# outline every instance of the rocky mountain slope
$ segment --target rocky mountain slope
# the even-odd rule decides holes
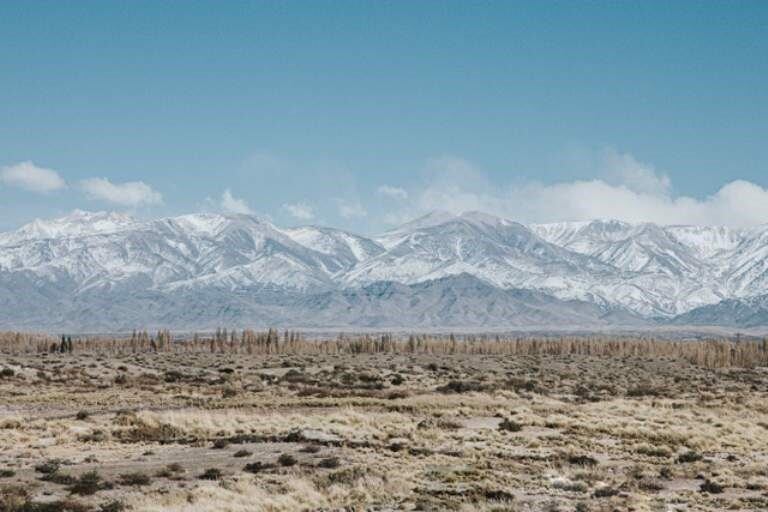
[[[59,219],[39,220],[0,236],[0,328],[116,330],[147,325],[197,329],[219,325],[284,325],[314,327],[364,326],[369,327],[490,327],[644,325],[675,323],[719,325],[768,325],[768,316],[760,308],[768,294],[768,226],[734,230],[725,227],[663,226],[604,220],[526,226],[512,221],[476,212],[458,215],[436,212],[373,238],[326,227],[310,226],[282,229],[260,218],[241,215],[197,214],[143,221],[122,214],[77,212]]]

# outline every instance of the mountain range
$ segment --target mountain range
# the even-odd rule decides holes
[[[377,236],[364,236],[329,227],[307,226],[284,229],[255,216],[202,213],[144,221],[120,213],[76,211],[59,219],[33,221],[17,230],[0,234],[0,328],[83,331],[119,331],[142,327],[206,329],[222,326],[336,328],[521,328],[698,325],[747,327],[768,326],[768,225],[742,229],[704,226],[662,226],[649,223],[633,224],[612,220],[527,225],[478,212],[455,215],[437,211]]]

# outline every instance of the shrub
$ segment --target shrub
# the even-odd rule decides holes
[[[216,439],[213,443],[213,448],[216,449],[222,449],[226,448],[229,444],[229,441],[225,439]]]
[[[4,470],[0,470],[0,478],[10,478],[16,475],[15,471],[7,469],[2,469]]]
[[[721,485],[710,480],[705,480],[705,482],[700,485],[700,491],[706,493],[715,494],[719,494],[724,491],[724,487]]]
[[[164,468],[158,471],[156,474],[157,477],[166,478],[175,478],[185,471],[182,466],[178,463],[171,463]]]
[[[235,452],[233,456],[237,458],[241,458],[249,456],[253,454],[250,451],[242,449]]]
[[[477,381],[465,381],[453,380],[448,382],[445,386],[438,387],[436,391],[443,393],[458,393],[477,392],[485,390],[485,386],[481,383]]]
[[[521,424],[516,422],[513,420],[506,418],[498,425],[499,430],[511,432],[519,432],[524,428]]]
[[[89,418],[90,414],[88,411],[82,410],[78,412],[77,411],[76,418],[77,420],[82,421],[86,420]]]
[[[594,498],[606,498],[616,496],[619,492],[618,490],[610,487],[602,487],[595,490],[593,494]]]
[[[96,471],[89,471],[80,476],[70,487],[69,489],[71,493],[83,496],[93,495],[104,487],[101,477]]]
[[[120,482],[122,485],[133,486],[143,486],[148,485],[152,482],[148,475],[138,472],[134,472],[120,475]]]
[[[51,474],[57,472],[60,468],[60,462],[56,460],[50,460],[40,464],[36,465],[34,469],[37,472],[45,474]]]
[[[171,463],[166,466],[167,469],[172,472],[176,473],[183,472],[184,470],[180,463]]]
[[[642,397],[651,396],[656,397],[662,394],[661,390],[652,386],[648,384],[644,384],[638,386],[634,388],[628,389],[626,395],[629,397]]]
[[[14,377],[15,373],[13,369],[7,368],[3,368],[0,372],[0,378],[7,378]]]
[[[637,484],[638,489],[647,492],[657,492],[663,490],[664,486],[657,481],[652,479],[642,478]]]
[[[71,485],[77,480],[70,475],[61,473],[57,471],[57,472],[45,474],[41,479],[41,480],[53,483],[60,485]]]
[[[688,451],[678,456],[677,461],[679,463],[690,463],[702,460],[704,456],[694,451]]]
[[[592,457],[585,455],[572,455],[567,458],[569,464],[585,466],[594,466],[598,464],[597,460]]]
[[[106,432],[100,429],[94,429],[92,432],[78,436],[78,440],[85,442],[102,442],[107,440],[109,436]]]
[[[164,377],[164,381],[167,383],[174,383],[180,381],[184,379],[184,375],[180,371],[173,370],[165,372]]]
[[[266,469],[270,468],[271,466],[258,461],[252,463],[246,464],[244,468],[244,471],[249,473],[256,474],[261,472]]]
[[[223,475],[222,471],[217,468],[209,468],[198,477],[199,479],[206,480],[217,480],[221,479]]]
[[[294,466],[298,462],[296,458],[292,455],[287,453],[282,453],[278,458],[277,462],[281,465],[287,467]]]
[[[319,467],[329,469],[334,469],[340,467],[340,461],[338,457],[329,457],[321,460],[318,464]]]

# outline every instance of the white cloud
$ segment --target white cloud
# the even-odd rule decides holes
[[[404,200],[408,198],[408,192],[402,188],[388,185],[383,185],[377,188],[377,192],[382,195],[387,196],[393,199]]]
[[[340,216],[347,219],[358,217],[366,217],[368,213],[366,209],[362,205],[359,200],[350,201],[342,199],[336,199]]]
[[[0,181],[7,185],[19,187],[33,192],[46,193],[61,189],[66,187],[66,181],[54,170],[48,169],[36,166],[32,161],[25,161],[17,164],[0,168]]]
[[[290,215],[297,219],[304,220],[310,220],[314,218],[314,212],[311,206],[304,203],[296,203],[294,204],[284,204],[283,207]]]
[[[120,183],[112,183],[108,178],[92,178],[80,181],[80,186],[90,198],[104,201],[125,206],[136,206],[158,204],[162,203],[162,195],[144,182],[140,181]]]
[[[243,199],[237,198],[232,195],[230,189],[226,189],[223,193],[221,198],[220,205],[221,209],[228,213],[237,214],[243,214],[252,215],[254,212]]]
[[[484,211],[525,223],[550,222],[604,218],[618,219],[630,222],[654,222],[660,224],[681,224],[747,226],[768,222],[768,189],[744,180],[736,180],[725,184],[711,196],[700,198],[672,194],[671,180],[648,165],[640,162],[630,155],[609,150],[601,153],[596,171],[601,174],[599,178],[547,184],[532,182],[509,186],[494,185],[481,170],[465,160],[449,157],[429,161],[427,167],[428,183],[414,197],[413,205],[406,209],[388,213],[384,218],[392,220],[413,217],[435,210],[445,210],[457,213],[474,210]]]
[[[605,170],[606,178],[612,183],[625,186],[636,193],[644,194],[665,195],[671,193],[671,181],[667,175],[659,174],[653,166],[639,162],[630,154],[620,153],[613,149],[607,149],[602,152],[602,164]]]

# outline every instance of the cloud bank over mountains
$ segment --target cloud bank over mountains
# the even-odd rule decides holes
[[[689,224],[694,225],[721,225],[739,227],[768,223],[768,189],[744,180],[735,180],[725,184],[713,194],[702,199],[675,194],[669,177],[657,171],[653,166],[639,162],[632,155],[606,150],[601,153],[599,161],[600,177],[588,180],[565,181],[548,184],[534,182],[500,187],[490,181],[485,173],[468,161],[453,157],[444,157],[429,161],[427,184],[422,188],[408,192],[413,201],[405,210],[390,218],[394,224],[434,210],[443,210],[458,213],[480,210],[527,223],[613,219],[629,222],[651,222],[663,225]]]
[[[500,183],[475,164],[459,157],[445,156],[427,160],[420,169],[421,181],[410,183],[384,182],[367,191],[358,186],[354,173],[328,166],[328,178],[340,190],[325,189],[319,184],[314,195],[302,190],[272,206],[262,197],[249,197],[248,189],[239,189],[236,195],[226,186],[217,200],[206,199],[208,207],[215,211],[233,214],[264,214],[249,206],[256,203],[295,222],[334,222],[355,223],[363,231],[373,232],[384,225],[397,225],[437,209],[457,214],[469,211],[483,211],[525,223],[538,223],[600,219],[614,219],[633,223],[650,222],[662,225],[720,225],[732,227],[745,227],[768,223],[768,189],[751,182],[738,179],[725,183],[708,197],[693,197],[677,192],[669,175],[631,155],[610,148],[590,153],[589,169],[594,178],[546,183],[534,180],[520,181],[519,177],[511,176],[507,183]],[[165,204],[163,194],[144,181],[114,182],[107,178],[91,178],[75,181],[72,187],[58,171],[26,161],[0,168],[0,186],[21,189],[32,193],[65,195],[81,193],[86,199],[132,209]],[[302,163],[271,158],[268,162],[266,178],[286,195],[291,195],[293,175],[301,171]],[[257,178],[253,186],[262,194],[267,190]],[[259,176],[265,164],[261,158],[253,171]],[[173,211],[182,200],[178,198],[166,205]]]

